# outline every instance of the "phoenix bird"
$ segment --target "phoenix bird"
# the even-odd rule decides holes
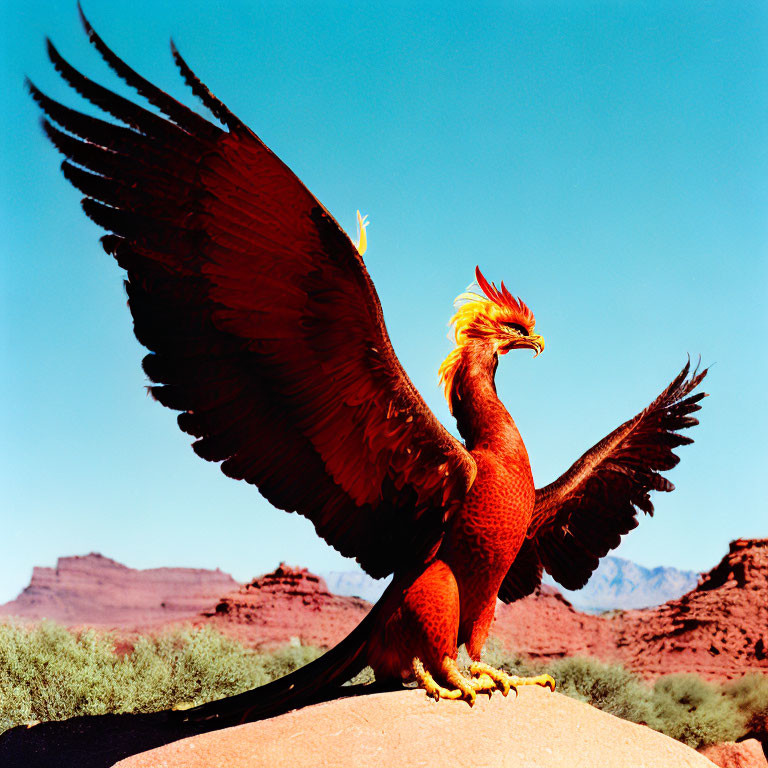
[[[63,175],[84,194],[83,211],[108,232],[100,242],[127,273],[126,288],[137,339],[150,350],[142,362],[155,399],[177,412],[180,429],[194,437],[193,450],[231,477],[253,484],[274,506],[309,517],[320,537],[375,578],[395,576],[381,599],[351,635],[315,662],[274,683],[198,709],[191,717],[258,717],[299,705],[343,683],[368,664],[379,680],[415,680],[431,696],[474,701],[477,693],[532,683],[555,688],[551,677],[515,678],[480,661],[498,598],[510,602],[535,592],[545,571],[568,590],[583,587],[600,560],[638,523],[638,512],[653,513],[650,491],[670,492],[674,485],[660,474],[678,464],[673,449],[693,441],[678,432],[698,423],[693,415],[705,393],[693,393],[707,372],[685,367],[652,403],[585,453],[557,481],[536,490],[523,440],[493,383],[500,356],[516,350],[544,350],[532,311],[501,283],[498,288],[476,270],[477,291],[462,294],[452,321],[455,345],[438,372],[463,443],[442,427],[408,377],[393,351],[377,295],[362,258],[366,243],[365,221],[358,215],[360,242],[354,243],[286,165],[202,84],[171,42],[172,55],[186,83],[222,126],[217,126],[144,79],[108,48],[80,12],[89,39],[113,71],[158,111],[149,110],[97,84],[71,66],[48,40],[48,55],[62,79],[116,122],[85,115],[49,98],[28,81],[29,92],[42,109],[45,134],[64,156]],[[467,670],[459,668],[456,649],[464,643],[472,662]]]

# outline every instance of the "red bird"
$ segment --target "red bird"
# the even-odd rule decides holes
[[[660,473],[678,463],[673,448],[693,441],[677,432],[698,422],[691,416],[704,394],[691,394],[706,374],[685,368],[651,404],[588,451],[557,482],[535,490],[525,445],[493,382],[499,357],[515,349],[544,350],[529,307],[476,272],[480,293],[462,294],[453,322],[456,345],[439,371],[464,444],[452,437],[433,415],[401,367],[386,332],[379,300],[361,257],[365,247],[365,223],[359,218],[361,241],[356,246],[292,172],[199,81],[172,45],[173,56],[186,82],[225,129],[216,126],[142,78],[111,51],[83,18],[88,37],[111,68],[166,118],[96,84],[69,65],[49,42],[47,51],[57,71],[79,93],[117,120],[117,124],[82,114],[48,98],[29,82],[31,94],[49,118],[42,121],[49,139],[65,156],[63,173],[84,195],[84,212],[108,231],[102,245],[127,272],[126,286],[137,339],[150,350],[143,363],[157,401],[180,412],[178,426],[194,437],[193,450],[204,459],[219,462],[225,475],[254,484],[274,506],[309,517],[321,537],[375,578],[395,574],[384,596],[352,634],[313,664],[275,683],[199,709],[192,718],[244,713],[256,717],[307,701],[371,664],[378,679],[414,678],[431,696],[474,700],[477,692],[527,683],[555,686],[548,676],[527,680],[511,677],[480,662],[498,596],[509,603],[534,591],[545,570],[569,590],[583,586],[599,561],[637,522],[637,510],[653,513],[649,492],[674,489]],[[457,666],[457,647],[465,644],[472,662],[466,673]]]

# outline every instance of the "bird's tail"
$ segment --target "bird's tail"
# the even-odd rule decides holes
[[[233,696],[207,703],[191,709],[177,713],[181,721],[193,724],[206,724],[216,728],[275,716],[322,699],[328,691],[339,687],[363,669],[367,665],[366,646],[378,608],[378,603],[354,630],[342,641],[319,658],[292,673],[267,684]]]

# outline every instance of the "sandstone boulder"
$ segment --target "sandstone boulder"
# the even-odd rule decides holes
[[[209,768],[216,765],[231,768],[310,768],[321,766],[368,768],[395,766],[399,768],[502,768],[712,768],[712,763],[701,754],[644,726],[628,723],[570,698],[538,688],[522,688],[519,697],[482,696],[471,710],[464,702],[432,701],[418,690],[374,694],[321,703],[271,719],[191,737],[120,761],[114,768]]]

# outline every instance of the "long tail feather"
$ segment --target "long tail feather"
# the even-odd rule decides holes
[[[200,723],[216,720],[219,727],[272,717],[302,706],[319,701],[332,690],[338,688],[364,668],[367,663],[365,649],[380,602],[348,636],[318,659],[288,675],[265,685],[228,698],[207,703],[189,710],[179,712],[178,716],[183,722]]]

